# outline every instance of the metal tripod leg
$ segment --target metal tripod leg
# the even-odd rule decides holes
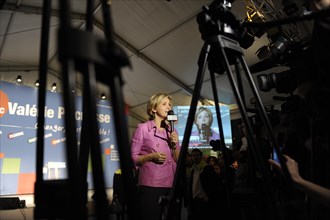
[[[86,102],[90,105],[89,108],[84,107],[85,116],[83,120],[83,127],[82,135],[85,139],[81,145],[81,165],[78,161],[78,148],[76,135],[75,106],[75,97],[72,92],[75,87],[75,72],[79,62],[76,55],[73,51],[74,46],[82,47],[87,45],[78,45],[86,39],[88,44],[96,48],[95,41],[91,34],[81,32],[71,29],[69,16],[70,12],[69,7],[69,2],[65,0],[61,1],[60,9],[61,24],[59,34],[59,55],[62,66],[64,96],[66,139],[66,154],[68,166],[68,179],[58,180],[43,181],[42,173],[43,155],[44,118],[45,98],[45,87],[47,68],[47,58],[50,9],[50,1],[44,0],[43,28],[40,70],[40,79],[41,83],[39,93],[39,107],[40,111],[38,117],[39,126],[38,131],[37,156],[37,181],[35,187],[35,204],[36,202],[35,215],[36,219],[87,219],[87,183],[82,172],[87,171],[88,149],[93,145],[91,149],[93,174],[95,190],[101,194],[105,191],[103,172],[102,168],[98,129],[96,118],[95,86],[96,88],[94,57],[85,56],[89,62],[83,62],[82,67],[82,71],[84,74],[84,94],[86,98],[83,103],[86,107]],[[106,199],[100,197],[97,201],[97,219],[106,219],[108,216],[108,203]],[[86,127],[87,123],[90,129],[86,133]],[[91,51],[84,51],[87,55]],[[77,45],[74,41],[80,41]]]
[[[267,202],[269,208],[268,212],[269,216],[269,219],[278,219],[279,217],[276,206],[276,202],[274,194],[274,188],[271,179],[270,173],[263,161],[258,145],[255,139],[251,124],[248,118],[246,107],[243,100],[240,92],[241,90],[234,79],[234,76],[230,66],[234,62],[236,62],[236,58],[238,58],[244,68],[244,72],[249,81],[253,93],[257,100],[261,113],[262,118],[267,122],[270,124],[262,103],[257,91],[250,73],[245,62],[241,48],[237,42],[229,38],[224,36],[219,35],[210,38],[205,42],[212,45],[213,49],[218,50],[222,59],[222,65],[224,68],[229,80],[239,107],[244,122],[247,127],[249,147],[251,151],[253,159],[257,169],[262,175],[263,182],[262,182],[264,194],[264,198]],[[273,133],[270,126],[267,126],[268,135],[273,138]],[[237,76],[241,74],[240,72],[236,72]],[[270,139],[274,141],[274,138]]]
[[[243,66],[246,67],[242,51],[237,42],[224,36],[219,35],[210,38],[206,40],[199,57],[199,66],[190,108],[181,148],[181,152],[178,160],[178,164],[172,189],[170,193],[168,207],[165,214],[165,219],[169,220],[174,217],[175,207],[175,203],[178,192],[178,184],[184,170],[184,158],[187,153],[190,135],[191,132],[202,85],[206,64],[212,59],[222,58],[214,62],[220,63],[227,74],[236,99],[238,103],[244,122],[248,128],[248,133],[249,145],[252,151],[253,158],[258,170],[262,173],[265,194],[264,196],[269,208],[269,214],[268,219],[279,219],[279,217],[275,203],[275,198],[273,194],[273,188],[270,177],[270,174],[262,162],[262,159],[260,153],[257,148],[257,144],[253,134],[251,125],[247,113],[245,104],[241,92],[243,92],[240,75],[238,78],[239,87],[234,79],[234,77],[230,65],[238,60],[243,63]],[[210,70],[215,103],[219,103],[216,90],[214,71]],[[221,138],[223,148],[224,146],[224,141],[223,132],[221,127],[220,110],[218,105],[217,108],[217,115],[219,123],[219,129],[222,133]],[[253,81],[250,81],[251,84],[260,106],[263,106],[254,85]],[[247,77],[251,75],[248,68],[244,68]],[[264,119],[268,121],[268,119],[264,111],[260,113],[265,114]],[[271,129],[268,133],[272,135]],[[238,71],[237,74],[241,74]],[[252,80],[251,76],[249,79]]]
[[[193,124],[196,111],[201,89],[205,71],[207,66],[206,65],[211,46],[207,44],[204,44],[199,59],[199,67],[195,83],[195,87],[194,89],[192,98],[186,126],[183,139],[181,146],[181,151],[177,163],[177,167],[172,187],[170,191],[168,200],[167,207],[164,208],[164,212],[162,216],[162,220],[173,220],[176,213],[177,206],[176,202],[178,197],[179,189],[179,185],[185,171],[185,159],[188,149],[189,139]]]
[[[121,76],[120,68],[124,66],[130,66],[127,57],[124,53],[115,43],[113,35],[113,28],[111,14],[111,8],[108,0],[102,0],[102,6],[105,30],[105,34],[107,41],[107,46],[109,53],[109,60],[113,61],[110,66],[112,76],[105,76],[102,81],[108,85],[110,89],[112,99],[115,104],[113,107],[113,112],[116,117],[114,117],[117,142],[119,147],[120,165],[122,172],[123,182],[125,194],[125,198],[127,202],[127,213],[128,219],[139,219],[138,210],[136,205],[137,199],[137,191],[134,176],[134,165],[131,157],[129,141],[127,118],[125,114],[125,105],[122,92],[122,86],[123,82]]]
[[[35,204],[34,215],[35,219],[69,219],[76,218],[83,219],[86,215],[86,209],[80,202],[80,188],[76,186],[81,186],[79,176],[79,172],[75,172],[77,165],[77,158],[73,157],[68,161],[69,175],[72,178],[60,180],[53,180],[43,181],[43,172],[42,172],[44,152],[44,118],[46,94],[47,65],[49,34],[50,13],[51,1],[49,0],[44,0],[43,5],[42,33],[40,59],[40,72],[39,74],[40,84],[38,96],[38,106],[39,110],[38,119],[38,131],[37,154],[37,169],[36,167],[37,179],[35,185]],[[77,143],[74,138],[77,134],[73,133],[74,135],[68,138],[67,142],[70,147],[66,148],[68,157],[76,155],[75,147]],[[68,120],[65,121],[68,129],[73,128],[72,123]],[[67,78],[64,83],[68,85],[72,79]],[[64,102],[67,104],[71,102],[70,97]],[[67,135],[72,135],[72,132],[69,131]],[[69,112],[72,106],[68,106]]]

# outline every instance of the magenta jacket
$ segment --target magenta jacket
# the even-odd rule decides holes
[[[153,120],[149,120],[147,122],[139,124],[133,135],[131,145],[131,154],[133,161],[135,165],[139,170],[138,185],[148,186],[155,187],[172,187],[173,182],[177,165],[174,159],[170,148],[168,144],[168,138],[166,133],[167,131],[160,132],[156,128],[156,126]],[[140,155],[148,154],[153,152],[161,152],[166,153],[167,157],[166,161],[162,164],[157,164],[153,162],[148,162],[140,166],[137,166],[137,160]],[[170,135],[169,131],[167,135]],[[180,146],[177,144],[177,148]]]

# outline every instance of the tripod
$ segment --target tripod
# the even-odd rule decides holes
[[[171,220],[175,214],[176,210],[180,179],[182,178],[184,170],[184,159],[188,149],[189,139],[192,128],[205,71],[208,63],[212,85],[212,89],[215,103],[220,103],[216,91],[215,73],[219,73],[226,72],[234,94],[241,112],[243,121],[247,128],[247,132],[248,144],[255,166],[262,176],[262,188],[263,192],[262,199],[266,202],[268,219],[280,219],[276,208],[274,192],[272,183],[270,173],[263,161],[254,136],[250,120],[249,120],[244,99],[243,86],[241,76],[240,67],[242,67],[244,73],[248,80],[250,86],[256,99],[258,108],[267,130],[269,136],[277,151],[278,149],[272,130],[270,122],[265,111],[260,97],[255,86],[241,48],[239,44],[235,39],[238,36],[239,24],[229,9],[230,5],[227,1],[219,1],[217,0],[211,3],[209,7],[204,7],[202,12],[197,16],[197,20],[204,44],[201,51],[198,62],[199,67],[192,98],[186,127],[182,144],[173,186],[170,193],[168,205],[165,211],[164,219]],[[220,149],[224,152],[225,145],[219,106],[220,105],[216,104],[216,110],[219,127],[221,144]],[[227,199],[228,205],[232,205],[232,201],[230,189],[230,185],[227,182]],[[235,70],[237,77],[237,82],[236,82],[230,65],[235,65]],[[228,159],[225,154],[225,164]],[[283,168],[284,161],[280,160]],[[266,216],[259,216],[262,220]],[[227,177],[229,173],[224,170]],[[227,163],[224,167],[228,167]]]
[[[35,205],[34,215],[36,219],[87,219],[87,185],[86,178],[89,152],[91,152],[91,157],[95,195],[96,213],[96,219],[109,219],[109,206],[105,189],[105,183],[102,164],[98,124],[96,116],[96,84],[98,80],[109,86],[114,105],[113,109],[117,141],[119,147],[120,164],[124,182],[125,193],[127,204],[127,215],[132,218],[135,213],[133,203],[135,199],[135,188],[133,172],[133,162],[129,160],[130,156],[126,118],[124,114],[124,104],[121,89],[122,82],[119,68],[129,64],[122,51],[115,45],[112,33],[112,28],[110,12],[110,8],[106,0],[102,0],[102,5],[106,40],[101,40],[91,33],[92,27],[92,8],[94,4],[93,0],[87,1],[86,31],[74,29],[70,24],[70,2],[66,0],[60,0],[60,28],[58,34],[59,58],[62,68],[64,91],[63,95],[65,111],[66,145],[66,154],[68,165],[68,179],[43,181],[42,173],[44,146],[44,114],[46,93],[47,58],[50,10],[51,0],[44,0],[40,64],[40,85],[38,97],[38,108],[39,112],[38,119],[37,164],[37,179],[35,185]],[[80,71],[84,78],[83,105],[84,117],[82,123],[80,151],[79,152],[76,135],[75,107],[75,99],[73,91],[75,87],[75,71]]]

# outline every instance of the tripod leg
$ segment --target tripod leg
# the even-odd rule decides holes
[[[134,165],[131,156],[130,148],[129,143],[129,138],[126,118],[124,106],[125,106],[123,97],[121,89],[122,81],[120,73],[120,68],[125,65],[128,65],[129,63],[126,56],[117,56],[121,55],[118,48],[115,43],[113,35],[113,28],[111,14],[111,9],[108,0],[101,0],[102,5],[104,22],[104,29],[107,42],[108,50],[111,60],[113,60],[111,73],[112,75],[106,79],[106,84],[109,85],[111,92],[111,96],[114,104],[113,108],[113,112],[116,117],[114,118],[115,122],[116,138],[119,148],[120,166],[122,171],[124,187],[125,191],[125,195],[124,195],[127,200],[127,214],[129,219],[137,218],[139,211],[136,206],[137,198],[137,191],[133,173],[134,169]]]
[[[93,175],[94,193],[93,198],[96,205],[96,215],[99,219],[103,219],[107,218],[109,214],[108,209],[109,204],[105,190],[105,181],[102,163],[101,149],[98,123],[96,117],[97,113],[96,94],[96,90],[97,84],[96,80],[95,65],[90,62],[83,64],[84,85],[83,102],[83,109],[84,115],[82,123],[80,153],[80,164],[82,172],[82,182],[85,183],[87,178],[89,152],[91,153],[92,171]],[[88,0],[86,12],[86,32],[92,32],[93,28],[93,10],[94,0]]]
[[[72,208],[67,215],[71,218],[85,219],[87,215],[87,210],[85,202],[82,198],[85,191],[85,184],[81,184],[81,180],[82,178],[78,162],[78,149],[76,133],[76,121],[74,120],[75,116],[75,98],[72,92],[75,87],[75,64],[73,60],[69,55],[69,51],[70,45],[68,45],[68,39],[70,27],[70,8],[69,2],[65,0],[60,0],[60,18],[61,25],[59,31],[59,55],[62,66],[63,82],[64,93],[63,95],[65,112],[66,144],[66,153],[68,168],[68,192],[70,195],[70,199]]]
[[[118,74],[114,73],[115,75],[109,79],[107,83],[111,90],[111,95],[113,103],[117,103],[113,107],[113,113],[116,117],[114,118],[115,122],[115,127],[116,133],[117,143],[119,147],[120,165],[122,171],[123,181],[125,192],[124,196],[127,201],[127,213],[128,219],[135,219],[139,212],[136,205],[137,199],[137,191],[136,187],[133,173],[134,169],[133,163],[131,159],[130,149],[128,141],[129,139],[128,137],[127,124],[124,107],[123,97],[121,91],[121,80]]]
[[[263,189],[265,194],[264,197],[267,200],[269,209],[269,215],[270,219],[278,219],[278,214],[275,202],[275,199],[273,187],[269,170],[267,170],[262,158],[261,154],[257,147],[258,146],[256,141],[254,135],[250,121],[248,117],[246,107],[242,98],[240,94],[240,91],[235,80],[231,69],[230,68],[230,64],[227,58],[226,52],[224,48],[221,48],[221,51],[223,59],[223,63],[225,68],[235,96],[238,102],[239,107],[243,118],[243,120],[248,129],[247,128],[248,136],[247,134],[249,149],[250,149],[257,168],[263,177]],[[244,56],[240,56],[240,60],[245,64]],[[249,73],[245,67],[245,71],[248,76]],[[255,87],[253,87],[254,93],[256,95]],[[235,74],[240,74],[239,72]]]
[[[261,114],[260,115],[262,118],[263,122],[266,126],[266,129],[268,133],[268,137],[270,138],[272,143],[276,143],[276,141],[274,137],[274,133],[270,122],[264,107],[260,96],[258,92],[254,82],[251,74],[245,60],[243,56],[240,56],[239,59],[243,66],[245,74],[252,89],[253,94],[256,99],[256,102],[258,106],[258,110],[259,110]]]
[[[210,71],[210,75],[211,79],[212,87],[214,98],[215,105],[217,118],[219,130],[220,132],[220,140],[221,144],[220,149],[223,153],[224,157],[224,173],[226,177],[226,183],[225,187],[226,187],[227,204],[230,205],[231,203],[231,191],[232,179],[228,170],[228,167],[232,164],[229,164],[229,155],[225,152],[227,152],[225,148],[226,147],[224,134],[222,125],[223,125],[221,117],[221,111],[218,103],[220,103],[218,98],[216,82],[215,77],[215,73],[212,71]]]
[[[198,63],[199,63],[199,67],[197,75],[194,89],[190,107],[186,126],[182,143],[181,148],[180,154],[177,163],[177,167],[172,187],[169,194],[169,200],[162,216],[162,220],[173,220],[176,213],[176,202],[178,194],[178,191],[180,187],[181,178],[183,177],[183,173],[185,168],[184,160],[188,151],[189,140],[191,132],[196,111],[199,98],[204,76],[205,70],[206,70],[208,57],[211,47],[209,44],[204,44],[204,45],[201,51]]]
[[[44,152],[44,130],[45,118],[46,94],[46,90],[47,72],[48,66],[47,62],[48,58],[49,35],[50,19],[51,0],[44,0],[43,3],[42,23],[41,36],[40,54],[39,69],[39,78],[40,84],[38,92],[38,123],[37,134],[36,159],[36,179],[34,193],[34,202],[35,204],[34,215],[36,219],[43,218],[49,214],[48,209],[51,209],[51,205],[47,203],[43,193],[45,185],[44,183],[43,176]]]
[[[97,113],[96,94],[96,88],[95,65],[91,63],[87,63],[85,66],[86,68],[84,74],[84,92],[83,103],[84,107],[83,129],[81,134],[82,140],[86,141],[86,143],[82,142],[81,145],[81,158],[82,172],[83,172],[87,172],[88,156],[89,149],[90,149],[91,155],[92,168],[93,176],[93,181],[95,193],[94,195],[96,207],[96,214],[98,218],[103,219],[109,216],[108,208],[109,204],[105,190],[105,181],[102,162],[100,141],[99,132],[99,128],[98,123],[96,117]],[[85,175],[82,181],[85,182],[86,178],[86,173],[84,173]]]
[[[45,117],[46,93],[47,70],[48,68],[47,62],[48,58],[49,32],[50,22],[50,14],[51,0],[43,0],[42,28],[40,52],[39,76],[40,85],[38,92],[38,126],[37,130],[38,134],[37,147],[37,162],[36,166],[37,180],[35,181],[39,182],[43,180],[43,174],[42,169],[44,161],[43,162],[44,152],[44,129]]]
[[[264,125],[266,126],[266,130],[268,137],[274,148],[277,154],[278,155],[282,155],[279,146],[275,137],[274,136],[274,132],[271,125],[270,121],[267,115],[263,104],[259,94],[258,95],[257,89],[254,82],[251,74],[247,64],[243,56],[243,55],[239,57],[239,58],[243,66],[244,70],[245,73],[255,98],[256,98],[257,107],[261,114],[260,114]],[[279,160],[285,177],[289,185],[293,186],[293,183],[285,162],[284,158],[281,156],[279,156]],[[270,178],[269,181],[271,181]]]
[[[246,105],[245,100],[245,98],[243,86],[241,74],[237,74],[236,75],[238,87],[238,89],[241,95],[242,99],[244,105]],[[238,73],[240,72],[240,67],[239,63],[241,61],[237,58],[235,58],[235,71]]]

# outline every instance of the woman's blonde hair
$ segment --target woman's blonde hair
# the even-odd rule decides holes
[[[155,112],[154,114],[153,109],[157,108],[157,107],[161,101],[165,98],[167,98],[171,101],[170,102],[172,106],[172,97],[166,93],[157,93],[152,96],[151,97],[148,102],[147,107],[147,113],[149,117],[149,120],[153,120],[155,117]]]

